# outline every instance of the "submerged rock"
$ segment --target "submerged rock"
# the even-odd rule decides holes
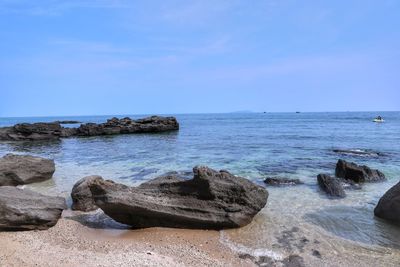
[[[137,228],[156,227],[166,227],[200,229],[217,229],[241,227],[250,223],[253,217],[267,204],[268,193],[263,187],[259,186],[244,178],[235,176],[226,171],[216,171],[206,167],[194,167],[194,179],[187,180],[174,176],[164,176],[142,184],[138,187],[130,187],[110,181],[98,179],[89,184],[95,202],[108,216],[121,223],[130,225]]]
[[[26,189],[24,190],[14,187],[6,186],[2,186],[0,189],[0,230],[42,230],[47,229],[55,225],[60,217],[63,210],[67,208],[64,198],[56,197],[46,196]]]
[[[399,223],[400,223],[400,182],[394,186],[384,194],[378,203],[374,211],[375,216],[384,219]]]
[[[332,177],[326,174],[319,174],[317,177],[318,183],[321,189],[331,196],[336,197],[342,198],[346,196],[346,194],[343,188],[343,186],[340,180],[334,177]]]
[[[378,170],[369,168],[368,166],[360,166],[354,163],[351,163],[340,159],[337,163],[335,173],[337,177],[346,179],[347,180],[351,180],[357,183],[364,182],[375,182],[382,181],[386,180],[385,175]]]
[[[37,157],[26,155],[20,155],[8,154],[1,158],[0,159],[0,186],[14,186],[33,183],[51,179],[55,170],[55,165],[53,160]]]
[[[107,122],[98,124],[94,123],[88,123],[80,125],[78,128],[65,128],[60,125],[60,122],[44,123],[36,123],[30,124],[28,123],[18,124],[12,127],[6,127],[0,128],[0,141],[12,141],[57,140],[62,137],[79,136],[94,136],[120,134],[143,133],[149,133],[171,131],[179,129],[179,124],[175,117],[169,117],[153,116],[143,119],[133,120],[127,117],[122,119],[114,118],[107,120]]]
[[[345,155],[361,156],[366,157],[375,157],[384,156],[384,154],[383,153],[370,150],[356,149],[332,149],[333,152]]]
[[[90,192],[89,185],[98,179],[102,180],[101,176],[92,175],[94,176],[88,176],[83,178],[76,183],[73,187],[71,194],[72,200],[73,200],[72,209],[75,210],[85,211],[85,212],[94,210],[98,209],[94,202],[91,191]]]
[[[301,180],[297,179],[281,178],[277,178],[278,177],[274,178],[267,178],[264,180],[264,184],[265,183],[272,186],[282,186],[299,185],[304,183]]]

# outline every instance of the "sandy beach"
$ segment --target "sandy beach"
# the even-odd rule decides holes
[[[394,250],[379,248],[373,250],[361,247],[354,243],[338,238],[328,236],[324,233],[311,233],[304,229],[281,230],[281,235],[277,237],[273,233],[279,229],[271,224],[271,236],[263,247],[271,250],[252,250],[233,242],[238,230],[226,231],[188,230],[161,228],[154,228],[137,230],[121,229],[120,225],[102,221],[102,225],[90,222],[92,217],[103,218],[101,211],[92,212],[88,214],[66,210],[56,226],[45,231],[13,232],[0,232],[0,266],[293,266],[397,266],[400,262],[400,255]],[[253,223],[238,231],[250,231],[262,219],[261,215]]]

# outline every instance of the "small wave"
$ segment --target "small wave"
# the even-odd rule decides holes
[[[263,248],[257,248],[255,249],[247,247],[241,244],[236,244],[231,241],[226,235],[224,231],[220,231],[220,239],[219,237],[220,243],[221,243],[226,246],[233,251],[234,251],[241,254],[247,254],[256,257],[267,257],[272,259],[276,261],[280,261],[284,259],[283,255],[274,251]]]

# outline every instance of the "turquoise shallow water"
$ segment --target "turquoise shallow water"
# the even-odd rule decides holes
[[[400,236],[400,232],[390,225],[375,219],[371,214],[374,206],[382,194],[400,179],[400,112],[344,112],[340,113],[259,113],[237,114],[204,114],[176,115],[181,125],[180,131],[160,134],[146,134],[64,139],[56,142],[0,143],[0,155],[11,153],[33,154],[56,159],[56,170],[54,180],[37,185],[39,190],[68,195],[74,183],[83,176],[95,174],[127,184],[135,185],[170,171],[178,171],[190,176],[191,168],[196,165],[207,165],[216,169],[225,169],[261,184],[264,178],[270,176],[279,176],[299,178],[306,184],[296,188],[270,188],[270,212],[288,219],[302,218],[302,223],[314,224],[337,236],[359,242],[388,246],[397,246],[400,242],[390,236],[392,232]],[[316,184],[316,175],[322,172],[333,173],[336,162],[340,157],[346,159],[382,170],[388,178],[387,182],[366,185],[362,190],[349,191],[346,199],[332,201],[320,192]],[[113,116],[93,116],[95,117],[0,118],[0,126],[6,126],[21,122],[30,122],[64,120],[78,120],[84,122],[102,122]],[[355,149],[373,152],[367,155],[337,154],[332,149]],[[380,124],[373,123],[372,119],[378,115],[383,116],[387,122]],[[356,207],[354,216],[350,216],[349,207]],[[144,116],[130,116],[136,118]]]

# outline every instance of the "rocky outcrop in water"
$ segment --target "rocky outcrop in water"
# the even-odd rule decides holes
[[[23,190],[15,187],[3,186],[0,189],[0,230],[12,231],[13,230],[42,230],[47,229],[55,225],[60,217],[63,210],[67,208],[64,198],[47,196],[28,190]]]
[[[86,212],[98,209],[94,202],[91,191],[90,192],[89,185],[92,183],[97,180],[101,180],[103,178],[100,176],[92,175],[94,176],[89,176],[85,177],[80,180],[74,185],[72,190],[71,195],[73,201],[72,208],[74,210],[78,210]]]
[[[55,170],[55,164],[53,160],[37,157],[26,155],[20,155],[8,154],[1,158],[0,159],[0,186],[14,186],[33,183],[51,179]]]
[[[386,156],[383,153],[371,150],[359,149],[333,149],[332,151],[339,154],[354,156],[369,157],[373,157]]]
[[[179,129],[179,124],[175,117],[169,117],[153,116],[143,119],[133,120],[127,117],[122,119],[114,118],[110,119],[105,123],[98,124],[94,123],[88,123],[80,125],[78,128],[63,128],[59,122],[45,123],[35,123],[31,124],[27,123],[17,124],[12,127],[6,127],[0,128],[0,141],[24,141],[47,140],[56,140],[67,137],[76,136],[94,136],[120,134],[147,133],[163,132],[177,130]]]
[[[321,189],[331,196],[336,197],[342,198],[346,196],[346,194],[343,188],[343,186],[339,178],[332,177],[326,174],[319,174],[317,177],[318,183]]]
[[[351,180],[357,183],[368,182],[375,182],[382,181],[386,180],[385,175],[378,170],[369,168],[368,166],[360,166],[354,163],[351,163],[340,159],[337,163],[335,173],[337,177],[342,178],[347,180]]]
[[[375,216],[398,223],[400,223],[400,182],[394,186],[389,190],[385,193],[378,203],[374,211]]]
[[[268,185],[275,186],[286,186],[299,185],[304,183],[302,181],[298,179],[281,178],[275,177],[271,177],[273,178],[267,178],[263,181]]]
[[[158,178],[145,183],[137,187],[130,187],[101,179],[100,178],[89,184],[95,203],[109,216],[118,222],[130,225],[136,228],[157,227],[189,228],[194,229],[219,229],[240,227],[248,224],[257,213],[267,204],[268,193],[263,187],[259,186],[244,178],[235,176],[226,171],[216,171],[206,167],[194,167],[194,179],[186,180],[172,175]]]

